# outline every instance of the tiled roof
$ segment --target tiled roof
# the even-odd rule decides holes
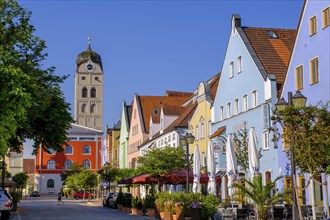
[[[185,106],[175,106],[166,105],[162,106],[163,108],[164,115],[180,115],[188,108]]]
[[[165,94],[165,96],[170,97],[185,97],[190,96],[194,93],[188,92],[173,91],[167,90]]]
[[[214,101],[218,87],[219,80],[220,78],[220,73],[218,73],[214,78],[212,82],[210,82],[210,92],[211,100]]]
[[[258,58],[262,64],[268,74],[274,74],[276,78],[277,83],[282,85],[286,76],[286,74],[290,59],[293,49],[296,36],[296,30],[290,29],[264,28],[246,27],[242,27],[243,30],[250,43]],[[274,32],[276,37],[270,37]]]
[[[170,105],[175,105],[177,106],[182,104],[190,95],[191,94],[187,94],[188,96],[173,96],[169,97],[163,96],[138,96],[137,98],[139,99],[140,107],[142,111],[142,122],[145,129],[145,133],[149,133],[149,130],[150,116],[157,115],[159,115],[161,106]],[[157,109],[157,114],[155,114],[155,109]]]
[[[226,126],[225,126],[218,128],[210,137],[210,139],[217,137],[223,133],[226,129]]]
[[[194,112],[198,104],[196,102],[192,104],[191,104],[188,106],[187,107],[186,111],[185,111],[173,122],[164,130],[164,134],[165,133],[168,131],[173,130],[173,128],[178,127],[187,127],[188,129],[188,121],[191,119]]]

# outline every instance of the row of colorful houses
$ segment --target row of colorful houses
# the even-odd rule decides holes
[[[188,132],[195,136],[195,142],[189,146],[189,152],[193,152],[194,146],[198,145],[201,152],[202,167],[206,166],[207,145],[211,143],[215,148],[216,170],[217,174],[223,177],[222,184],[218,186],[219,195],[224,199],[228,196],[228,190],[226,182],[226,159],[223,151],[224,137],[243,129],[254,128],[257,134],[258,146],[262,153],[260,169],[264,182],[272,180],[281,175],[290,176],[289,161],[286,156],[284,148],[281,141],[277,142],[272,141],[273,133],[269,130],[272,126],[271,118],[277,102],[289,92],[300,91],[307,99],[307,104],[314,105],[321,101],[326,102],[330,100],[329,37],[329,1],[305,1],[297,29],[265,28],[243,26],[241,17],[237,14],[232,15],[231,28],[228,32],[229,39],[221,71],[209,79],[201,82],[193,92],[166,91],[164,96],[143,96],[135,94],[131,103],[123,102],[120,122],[113,128],[107,128],[107,136],[112,139],[112,145],[108,145],[111,159],[121,168],[136,168],[138,156],[143,155],[149,150],[156,147],[161,148],[167,146],[176,147],[180,146],[179,140]],[[316,190],[317,204],[321,205],[325,201],[321,184]],[[304,186],[307,182],[307,177],[299,176],[298,186]],[[306,189],[305,198],[301,203],[309,203],[310,193]],[[291,183],[291,178],[285,178],[282,185],[287,188]],[[320,180],[325,182],[325,177],[320,176]]]
[[[121,118],[114,126],[106,129],[104,142],[106,146],[106,156],[102,155],[104,151],[102,142],[103,132],[99,130],[80,125],[74,124],[68,132],[69,142],[62,153],[48,152],[41,148],[36,158],[35,180],[37,187],[41,193],[51,193],[62,187],[60,173],[68,169],[73,162],[80,164],[95,171],[101,168],[105,160],[121,168],[137,168],[137,158],[153,148],[161,148],[166,146],[180,147],[180,139],[188,133],[195,135],[195,142],[188,147],[190,155],[197,144],[200,150],[201,167],[206,167],[207,161],[207,147],[210,143],[214,147],[216,166],[216,174],[222,177],[222,183],[217,186],[218,195],[224,200],[228,195],[226,171],[226,158],[224,153],[225,137],[243,129],[254,128],[257,135],[258,147],[261,151],[260,172],[265,183],[281,175],[290,176],[289,160],[285,154],[285,149],[281,141],[277,142],[272,141],[273,134],[270,129],[272,125],[271,118],[276,104],[282,97],[286,98],[288,92],[300,91],[308,99],[307,104],[314,105],[321,101],[326,102],[330,100],[330,70],[329,66],[330,54],[330,28],[329,1],[314,1],[306,0],[303,7],[297,29],[266,28],[243,26],[243,19],[237,13],[227,20],[231,23],[231,28],[228,32],[228,42],[221,70],[208,79],[201,79],[195,90],[190,92],[175,91],[167,90],[163,96],[147,96],[134,94],[132,102],[122,101]],[[317,204],[321,204],[325,202],[324,190],[320,184],[316,190]],[[308,174],[299,177],[297,185],[302,186],[307,184]],[[299,201],[303,204],[310,204],[310,193],[308,189],[304,192],[306,199]],[[282,186],[287,187],[291,184],[291,178],[284,178]],[[320,181],[325,183],[326,176],[320,176]]]

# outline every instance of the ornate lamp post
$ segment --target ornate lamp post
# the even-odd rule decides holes
[[[181,136],[180,139],[180,145],[186,147],[186,193],[189,193],[189,173],[190,169],[189,158],[189,144],[192,144],[194,142],[195,138],[191,133],[186,133],[186,135]]]
[[[288,106],[300,107],[304,107],[306,103],[307,99],[306,97],[302,95],[300,91],[296,91],[296,95],[292,96],[292,92],[288,92],[288,102],[286,102],[282,97],[275,105],[275,107],[277,111],[281,111],[285,110]],[[292,215],[293,219],[298,219],[297,212],[296,207],[297,209],[297,203],[295,187],[296,175],[296,167],[294,159],[294,152],[292,142],[290,137],[290,149],[291,161],[291,165],[292,191],[292,200],[294,204],[292,208]]]

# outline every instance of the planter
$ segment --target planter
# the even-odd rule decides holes
[[[159,212],[160,218],[162,220],[164,220],[165,214],[164,212]]]
[[[191,220],[201,220],[201,209],[199,208],[190,208],[190,210]]]
[[[126,208],[127,209],[124,205],[121,209],[122,211],[126,212]]]
[[[176,214],[172,214],[172,219],[174,220],[178,220],[177,215]]]
[[[130,210],[132,211],[132,215],[137,215],[137,209],[133,208]]]
[[[176,216],[177,220],[184,220],[184,213],[183,206],[177,206],[175,207],[176,211]]]
[[[141,216],[145,215],[144,214],[142,209],[138,209],[137,211],[137,215]]]
[[[169,211],[165,210],[164,213],[164,220],[173,220],[172,215],[173,214]]]
[[[190,217],[184,217],[185,220],[192,220],[192,218]]]
[[[147,211],[147,215],[150,217],[155,217],[155,210],[151,208],[152,209],[148,208]]]
[[[126,207],[126,212],[131,213],[132,212],[132,208],[128,207]]]

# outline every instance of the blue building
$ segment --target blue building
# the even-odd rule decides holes
[[[330,57],[330,12],[329,1],[316,1],[306,0],[302,11],[300,21],[298,27],[297,36],[283,89],[281,96],[287,100],[288,91],[294,93],[299,90],[307,99],[307,105],[316,105],[320,102],[326,103],[326,102],[330,101],[330,69],[329,65]],[[316,205],[321,206],[325,205],[325,190],[322,189],[322,185],[315,185]],[[282,170],[287,170],[289,162],[282,150],[279,153],[280,166]],[[311,204],[310,197],[310,191],[308,187],[301,195],[300,204]],[[308,175],[300,175],[297,180],[298,186],[303,187],[307,185]],[[326,177],[321,175],[316,178],[320,181],[324,182]],[[279,147],[280,149],[285,148],[280,142]],[[329,187],[329,180],[328,182],[328,189]]]
[[[241,19],[239,15],[233,15],[229,40],[224,60],[219,83],[212,110],[212,122],[211,126],[212,134],[212,142],[215,147],[217,166],[216,171],[220,174],[225,174],[226,168],[226,159],[224,154],[218,151],[220,145],[224,142],[221,136],[224,135],[232,134],[242,129],[254,127],[257,136],[258,146],[261,151],[260,171],[263,177],[263,181],[266,182],[273,180],[279,175],[277,154],[278,149],[277,144],[271,141],[272,135],[269,131],[271,124],[270,118],[284,81],[295,39],[296,34],[296,30],[286,29],[245,27],[241,26]],[[227,179],[225,175],[219,190],[223,199],[228,197]],[[248,175],[241,170],[239,175]]]

